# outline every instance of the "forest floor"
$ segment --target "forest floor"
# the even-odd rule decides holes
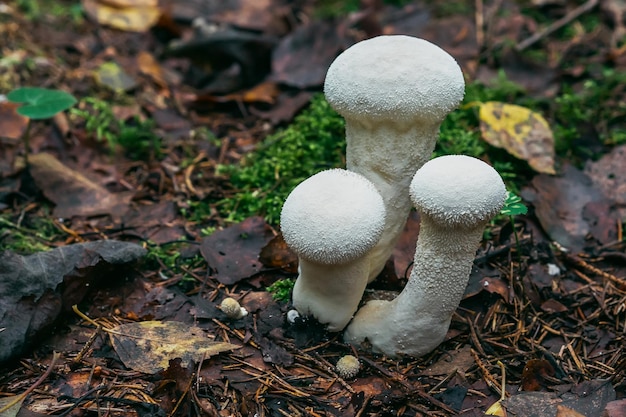
[[[0,416],[74,415],[203,416],[483,416],[487,411],[498,416],[626,416],[626,243],[622,229],[626,211],[626,5],[620,0],[567,1],[383,2],[248,0],[164,2],[108,1],[64,2],[23,0],[0,4],[0,93],[27,86],[66,90],[79,100],[72,109],[38,121],[18,115],[15,102],[0,102]],[[461,64],[468,86],[466,101],[444,124],[436,153],[470,153],[492,163],[529,208],[527,215],[499,216],[488,228],[476,258],[466,291],[443,344],[422,358],[392,359],[344,344],[340,335],[310,321],[287,322],[290,284],[296,275],[297,259],[281,239],[276,215],[287,189],[318,170],[343,164],[341,119],[319,98],[327,68],[339,53],[357,41],[383,34],[406,34],[427,39],[449,52]],[[555,138],[530,157],[523,138],[502,130],[502,150],[490,143],[483,103],[495,101],[526,106],[528,119],[543,114]],[[413,212],[391,260],[365,296],[401,291],[408,277],[419,228],[419,217]],[[302,149],[273,161],[272,151],[302,126],[336,144],[326,149],[328,161],[312,156],[316,146],[298,139]],[[337,360],[348,353],[357,356],[362,367],[356,377],[342,379],[335,369]],[[218,307],[227,296],[237,299],[250,314],[239,320],[229,319]],[[462,146],[449,142],[456,135],[467,139]],[[238,170],[251,162],[259,171]]]

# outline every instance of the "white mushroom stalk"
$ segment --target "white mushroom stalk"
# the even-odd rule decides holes
[[[486,225],[503,207],[506,197],[506,190],[500,175],[491,167],[478,159],[466,156],[455,155],[436,158],[426,163],[416,174],[410,186],[411,198],[419,212],[421,221],[413,268],[408,283],[398,297],[392,301],[370,301],[359,310],[344,334],[344,341],[358,345],[367,339],[374,350],[392,357],[400,355],[421,356],[435,349],[444,339],[450,324],[452,315],[460,303],[468,281],[476,251]]]
[[[299,275],[293,288],[293,305],[302,315],[315,317],[320,323],[327,324],[328,331],[340,331],[345,327],[355,313],[367,283],[369,268],[367,254],[379,240],[385,224],[385,209],[383,200],[375,186],[361,175],[341,169],[333,169],[318,173],[299,184],[286,199],[281,214],[281,229],[286,243],[299,257]]]
[[[345,118],[347,147],[346,154],[348,170],[359,173],[374,183],[383,197],[387,213],[385,230],[377,246],[370,255],[370,282],[378,275],[385,265],[406,222],[411,206],[408,190],[413,175],[431,156],[437,139],[441,122],[463,99],[465,86],[462,72],[454,58],[437,46],[422,39],[401,35],[381,36],[357,43],[338,56],[327,72],[324,88],[326,99],[335,110]]]

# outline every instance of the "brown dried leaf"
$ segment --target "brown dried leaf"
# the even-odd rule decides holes
[[[274,236],[272,229],[261,217],[251,217],[240,223],[214,233],[203,239],[200,249],[202,255],[214,272],[214,276],[219,282],[229,285],[254,275],[262,269],[262,265],[258,258],[262,249]]]
[[[531,359],[526,364],[522,372],[521,387],[523,391],[540,391],[545,385],[545,376],[554,376],[555,372],[553,367],[547,360]]]
[[[126,193],[113,194],[101,186],[91,181],[80,173],[69,168],[56,159],[53,155],[46,153],[40,153],[29,157],[29,166],[30,172],[37,186],[49,200],[56,204],[53,215],[56,217],[69,218],[73,216],[90,216],[110,214],[114,217],[122,216],[128,209],[128,205],[132,196]]]
[[[290,273],[296,273],[298,266],[298,258],[296,254],[289,249],[281,233],[279,233],[261,250],[259,259],[264,266],[271,268],[278,268]]]

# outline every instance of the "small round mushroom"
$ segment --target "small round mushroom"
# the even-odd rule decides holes
[[[437,139],[441,122],[463,99],[465,86],[462,71],[452,56],[437,46],[423,39],[401,35],[385,35],[366,40],[353,45],[337,57],[327,72],[324,88],[325,97],[332,107],[345,118],[347,147],[346,154],[348,170],[359,173],[374,183],[384,199],[387,213],[385,230],[377,246],[369,255],[371,263],[369,281],[375,279],[385,265],[402,231],[411,208],[408,189],[413,175],[431,156]]]
[[[400,355],[421,356],[433,350],[443,341],[449,327],[452,315],[458,306],[464,293],[477,249],[486,225],[503,207],[507,193],[500,175],[491,167],[481,160],[466,156],[455,155],[436,158],[426,163],[416,174],[410,186],[411,198],[420,214],[421,221],[413,268],[408,283],[399,296],[392,301],[370,301],[359,310],[344,334],[344,341],[358,345],[367,339],[375,351],[381,352],[391,357]]]
[[[293,288],[293,305],[303,316],[313,316],[321,323],[327,325],[329,331],[341,331],[355,313],[367,283],[369,267],[368,259],[364,256],[374,247],[380,237],[385,223],[385,209],[383,201],[375,186],[361,175],[342,169],[331,169],[319,173],[305,180],[294,189],[285,201],[281,214],[281,228],[285,242],[299,256],[299,275]]]
[[[246,309],[240,305],[238,301],[230,297],[226,297],[228,298],[223,299],[220,305],[220,309],[228,318],[236,320],[244,317],[249,313]]]
[[[336,371],[339,376],[343,379],[351,379],[357,376],[357,375],[360,370],[360,362],[355,356],[351,355],[345,355],[339,359],[336,365]]]

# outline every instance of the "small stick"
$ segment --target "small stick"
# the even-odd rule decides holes
[[[569,12],[563,17],[542,30],[529,37],[523,41],[517,44],[515,49],[518,51],[522,51],[535,43],[545,37],[581,16],[583,14],[593,9],[599,2],[599,0],[588,0],[587,2]]]

